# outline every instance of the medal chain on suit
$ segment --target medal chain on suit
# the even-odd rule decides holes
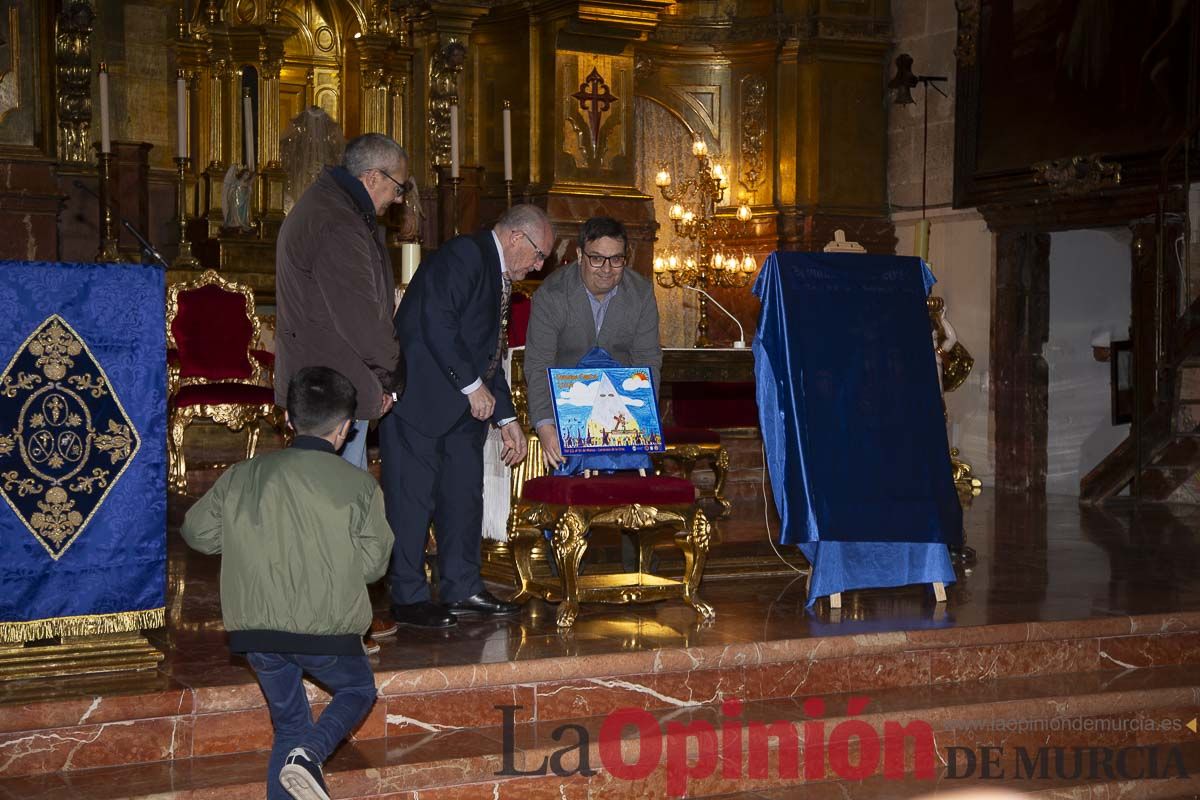
[[[507,349],[507,327],[506,320],[509,312],[512,290],[512,282],[506,273],[502,278],[502,289],[500,301],[500,325],[496,348],[484,376],[484,381],[490,381],[505,356]]]

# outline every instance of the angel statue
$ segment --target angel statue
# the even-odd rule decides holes
[[[250,219],[250,195],[255,174],[244,165],[232,164],[226,172],[223,184],[223,195],[224,228],[235,230],[248,231],[253,229]]]
[[[943,409],[947,422],[949,422],[948,410],[944,401],[944,393],[953,391],[963,384],[973,367],[974,359],[959,340],[956,331],[947,317],[944,298],[931,295],[927,300],[927,308],[930,318],[939,385],[943,395]],[[957,447],[952,447],[950,453],[954,481],[961,500],[966,504],[981,492],[982,481],[974,477],[971,465],[960,459]],[[972,548],[964,546],[958,553],[951,551],[954,558],[962,560],[972,560],[974,553]]]

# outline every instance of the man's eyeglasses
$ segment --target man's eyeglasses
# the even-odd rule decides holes
[[[397,196],[403,196],[408,190],[408,186],[406,183],[402,183],[398,181],[387,172],[381,169],[377,169],[376,171],[383,175],[395,184],[396,188],[395,191]]]
[[[530,236],[525,231],[518,229],[518,231],[530,244],[534,251],[538,261],[544,262],[546,260],[547,256],[534,242]]]
[[[598,269],[609,267],[613,269],[621,269],[625,266],[626,260],[626,255],[622,253],[609,256],[605,256],[598,254],[584,252],[585,261],[593,268]]]

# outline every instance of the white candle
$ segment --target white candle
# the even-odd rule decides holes
[[[504,157],[504,179],[510,182],[513,178],[512,157],[511,110],[509,101],[505,101],[502,113],[503,143]]]
[[[455,104],[450,106],[450,140],[451,149],[450,158],[451,178],[459,178],[459,140],[458,117],[458,106]]]
[[[401,255],[402,259],[401,272],[401,282],[402,286],[406,286],[410,283],[415,272],[420,263],[421,253],[420,244],[415,242],[405,242],[401,244]]]
[[[187,130],[187,94],[186,81],[181,71],[177,81],[177,156],[182,159],[188,157]]]
[[[111,153],[111,143],[109,123],[109,95],[108,74],[106,64],[102,62],[99,66],[99,88],[100,110],[101,140],[101,153]]]
[[[254,121],[252,101],[248,91],[243,96],[245,147],[246,155],[246,165],[249,170],[253,171],[255,167],[254,142]]]

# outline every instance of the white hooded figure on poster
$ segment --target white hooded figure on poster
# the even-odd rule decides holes
[[[592,407],[587,423],[587,436],[589,440],[614,445],[631,443],[636,439],[641,428],[629,406],[643,406],[641,400],[620,395],[607,374],[602,374],[595,391]]]

